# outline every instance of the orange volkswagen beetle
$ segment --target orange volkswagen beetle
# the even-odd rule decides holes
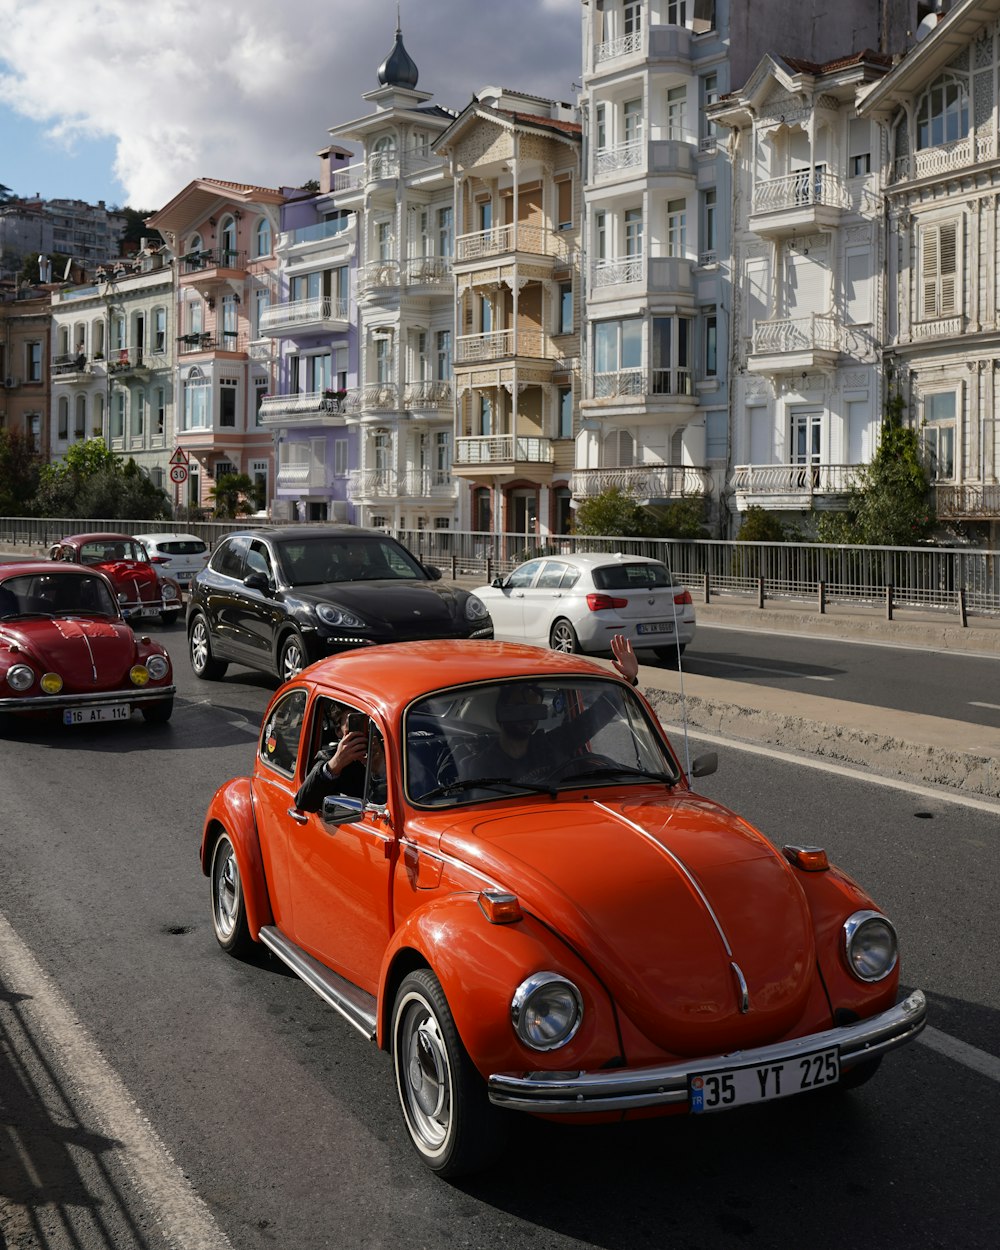
[[[205,823],[200,864],[210,880],[214,931],[223,949],[242,956],[262,942],[361,1032],[391,1054],[404,1121],[415,1148],[432,1170],[450,1177],[482,1167],[499,1149],[514,1111],[589,1122],[677,1112],[712,1113],[837,1084],[856,1086],[873,1074],[884,1053],[916,1037],[925,1024],[926,1000],[918,989],[899,1002],[896,931],[874,902],[815,847],[778,847],[733,812],[694,793],[650,706],[624,679],[593,661],[514,644],[451,641],[394,644],[321,660],[278,689],[265,714],[252,776],[230,780],[213,795]],[[693,777],[715,767],[711,755],[693,763]]]

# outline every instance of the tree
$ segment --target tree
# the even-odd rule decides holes
[[[147,238],[157,245],[163,242],[160,234],[146,224],[146,218],[152,215],[152,210],[137,210],[126,206],[113,211],[121,213],[126,218],[126,228],[121,241],[122,250],[126,251],[125,244],[134,244],[137,249],[143,238]]]
[[[782,542],[793,541],[798,536],[793,527],[789,526],[773,513],[769,513],[759,506],[753,505],[746,509],[742,516],[741,526],[737,536],[737,542]]]
[[[900,392],[893,392],[888,399],[878,446],[870,464],[860,469],[845,512],[823,516],[817,525],[820,541],[875,546],[909,546],[928,536],[935,523],[930,481],[921,458],[918,432],[903,422],[904,403]]]
[[[582,504],[575,514],[573,532],[581,535],[635,537],[651,537],[656,527],[653,514],[617,487],[612,487]]]
[[[0,428],[0,515],[19,516],[31,513],[38,487],[42,462],[40,455],[36,452],[31,437],[20,431]]]
[[[246,474],[225,474],[219,478],[209,492],[214,504],[214,515],[218,518],[229,519],[252,514],[256,508],[256,503],[252,501],[255,489],[253,480]]]
[[[57,517],[106,517],[124,520],[164,519],[170,515],[170,502],[165,492],[150,481],[132,458],[123,462],[99,437],[72,444],[61,462],[46,464],[41,469],[36,509],[41,515]]]

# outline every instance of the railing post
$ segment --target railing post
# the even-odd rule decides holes
[[[893,618],[893,585],[887,584],[885,588],[885,599],[886,619],[890,622]]]
[[[454,552],[451,556],[451,580],[454,581],[457,575],[457,558]]]
[[[706,605],[710,603],[711,590],[710,587],[710,575],[707,571],[704,575],[704,601]]]
[[[966,592],[965,588],[961,587],[958,591],[958,603],[961,627],[966,628],[968,625],[967,615]]]
[[[826,581],[820,580],[818,584],[818,608],[819,614],[825,614],[826,608]]]
[[[491,584],[492,580],[492,557],[487,554],[486,561],[486,568],[485,572],[486,582],[487,585]]]
[[[758,609],[764,609],[765,593],[765,579],[762,577],[758,577]]]

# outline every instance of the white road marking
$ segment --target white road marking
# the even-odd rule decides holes
[[[847,637],[833,632],[813,633],[769,627],[773,622],[763,621],[761,626],[743,626],[698,620],[697,629],[716,630],[743,633],[756,633],[765,632],[771,637],[780,637],[795,640],[808,640],[827,645],[831,643],[903,650],[912,649],[927,653],[928,643],[899,640],[884,640],[862,637]],[[939,656],[999,660],[1000,656],[996,651],[961,650],[948,648],[935,653]]]
[[[990,1054],[928,1026],[923,1031],[917,1039],[935,1051],[1000,1084],[1000,1059]]]
[[[48,1037],[58,1063],[75,1084],[93,1112],[103,1134],[117,1143],[121,1163],[137,1186],[168,1241],[178,1250],[232,1250],[231,1244],[219,1228],[206,1204],[194,1191],[138,1107],[118,1075],[107,1062],[56,987],[5,919],[0,913],[0,973],[8,990],[25,996],[18,1009],[36,1022],[38,1036]]]
[[[908,794],[942,802],[948,802],[1000,815],[1000,803],[978,796],[966,795],[950,787],[938,788],[923,786],[909,780],[883,776],[811,756],[800,755],[755,743],[741,741],[688,728],[686,736],[716,746],[758,754],[783,762],[810,768],[863,782],[904,791]],[[671,740],[683,740],[685,733],[684,725],[662,725]]]
[[[771,667],[735,662],[729,662],[698,654],[696,658],[700,666],[704,665],[736,669],[740,671],[765,673],[773,676],[817,681],[822,682],[833,682],[836,678],[828,676],[813,675]]]
[[[1000,705],[991,703],[974,701],[970,701],[969,705],[975,707],[991,710],[1000,711]]]

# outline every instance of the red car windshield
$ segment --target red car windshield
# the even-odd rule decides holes
[[[10,620],[26,616],[98,615],[118,617],[118,610],[103,579],[90,576],[62,575],[56,573],[14,576],[0,584],[0,620]]]

